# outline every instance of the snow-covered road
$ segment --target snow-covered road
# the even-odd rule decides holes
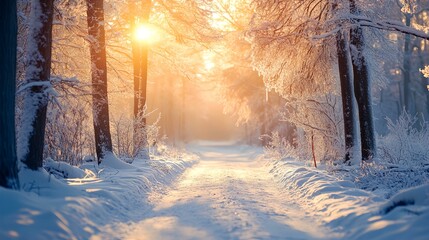
[[[127,227],[127,233],[122,237],[126,239],[315,239],[332,238],[327,230],[323,228],[318,220],[313,218],[290,199],[286,192],[282,192],[261,162],[255,159],[258,149],[245,147],[224,145],[220,146],[213,145],[211,146],[194,146],[193,150],[199,152],[201,159],[200,163],[187,171],[171,188],[161,192],[153,192],[149,197],[149,201],[153,208],[145,214],[143,221],[137,222]]]

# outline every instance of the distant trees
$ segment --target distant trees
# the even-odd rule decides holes
[[[16,57],[17,35],[17,8],[15,0],[6,0],[2,2],[2,6],[0,9],[0,46],[2,46],[0,50],[0,122],[0,186],[8,188],[16,189],[20,188],[18,177],[15,132],[15,101]]]
[[[18,144],[18,157],[29,169],[36,170],[42,167],[43,161],[44,140],[48,101],[49,101],[49,93],[51,90],[50,76],[51,66],[52,38],[52,28],[54,5],[54,0],[34,0],[31,5],[31,17],[33,22],[30,26],[27,47],[27,58],[28,62],[25,76],[24,91],[23,109],[19,131]]]
[[[427,45],[424,40],[414,37],[410,34],[404,34],[402,38],[403,40],[402,44],[403,56],[401,68],[403,92],[403,99],[399,100],[402,102],[401,107],[407,111],[408,113],[413,115],[417,113],[427,115],[429,108],[429,98],[419,98],[418,95],[427,94],[427,90],[425,86],[427,81],[419,76],[416,72],[417,68],[421,68],[424,63],[425,59],[424,57],[425,45]],[[410,2],[406,1],[401,10],[401,17],[403,22],[406,27],[413,27],[423,29],[422,25],[426,21],[427,15],[429,12],[429,3],[426,1],[417,0]]]
[[[109,119],[109,110],[107,88],[107,75],[106,52],[105,34],[104,25],[105,24],[104,15],[103,0],[87,0],[87,16],[88,30],[90,46],[92,85],[93,113],[93,121],[95,140],[96,151],[98,162],[99,164],[107,153],[113,153]]]

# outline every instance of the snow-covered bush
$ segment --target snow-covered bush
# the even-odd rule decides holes
[[[387,118],[389,134],[379,139],[379,157],[378,161],[371,163],[365,163],[358,169],[354,169],[348,173],[353,177],[357,186],[363,189],[377,192],[387,198],[406,188],[422,185],[429,182],[429,150],[427,147],[427,141],[429,138],[429,123],[423,122],[418,130],[416,126],[417,117],[413,117],[405,112],[399,118],[395,123]]]
[[[302,100],[296,99],[287,103],[282,118],[297,128],[294,134],[293,143],[288,142],[286,138],[281,138],[278,133],[274,132],[269,136],[264,135],[263,137],[269,140],[264,152],[268,158],[281,159],[289,157],[302,161],[313,161],[313,147],[315,157],[317,162],[325,162],[340,159],[344,156],[344,144],[341,105],[338,96],[330,95],[316,96]]]
[[[312,145],[313,145],[317,161],[329,161],[333,159],[338,159],[344,156],[344,150],[343,127],[340,100],[338,96],[332,95],[326,95],[322,96],[316,96],[302,100],[297,100],[287,103],[286,110],[283,119],[295,125],[298,129],[294,143],[297,150],[301,155],[299,156],[301,160],[307,160],[312,157]]]
[[[75,99],[65,99],[61,103],[61,105],[55,104],[50,104],[48,112],[45,137],[45,143],[44,158],[51,158],[55,160],[67,162],[72,165],[79,165],[83,157],[95,151],[91,151],[94,147],[91,120],[88,114],[89,110],[89,106]]]
[[[269,159],[280,160],[290,157],[294,157],[296,156],[296,152],[294,148],[290,144],[287,140],[286,138],[280,136],[278,132],[272,132],[271,135],[264,135],[260,137],[263,138],[268,139],[267,144],[264,148],[264,153],[265,157]]]
[[[399,118],[395,123],[391,119],[387,119],[387,125],[389,132],[388,136],[383,137],[379,140],[380,144],[379,154],[382,162],[393,165],[411,167],[416,166],[414,167],[429,166],[429,151],[428,147],[429,131],[429,122],[421,122],[419,130],[415,127],[418,120],[418,117],[413,117],[409,114],[405,112]]]
[[[112,131],[111,130],[112,138],[112,142],[114,150],[116,155],[121,158],[126,157],[131,157],[133,153],[133,119],[124,115],[120,115],[119,117],[112,117],[111,121],[111,125]]]
[[[134,124],[140,123],[144,121],[143,118],[147,118],[149,114],[143,113],[142,116],[134,120],[130,117],[122,115],[118,118],[113,118],[111,122],[112,128],[112,141],[114,148],[115,154],[121,158],[131,158],[135,156],[134,147],[135,140],[138,146],[143,146],[145,141],[147,141],[149,149],[154,146],[161,140],[160,133],[160,127],[159,123],[160,119],[160,115],[154,123],[145,125],[144,127],[139,127],[137,132],[134,132]]]
[[[381,163],[363,163],[362,167],[351,170],[347,175],[352,177],[357,187],[366,190],[374,192],[385,198],[389,198],[403,189],[421,185],[429,182],[429,168],[414,167],[410,166],[406,167],[389,165]]]

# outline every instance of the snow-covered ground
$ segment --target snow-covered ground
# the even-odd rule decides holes
[[[99,169],[90,164],[84,165],[85,172],[53,161],[47,161],[46,166],[56,170],[55,175],[68,174],[67,184],[55,180],[52,175],[44,174],[32,175],[22,171],[23,188],[28,192],[17,192],[0,188],[1,203],[0,208],[0,239],[204,239],[429,239],[429,185],[404,191],[386,200],[370,192],[358,189],[349,181],[340,180],[330,175],[324,170],[316,169],[291,159],[276,161],[259,157],[262,152],[260,148],[223,143],[200,143],[188,147],[199,155],[200,161],[195,164],[195,156],[180,160],[170,161],[161,159],[148,161],[138,160],[130,165],[110,159]]]
[[[115,232],[120,239],[311,239],[330,238],[331,234],[314,216],[310,217],[307,211],[294,202],[292,197],[286,192],[282,192],[261,161],[256,160],[256,156],[261,153],[259,148],[253,148],[244,146],[212,145],[190,147],[199,154],[201,159],[199,163],[189,170],[174,184],[163,192],[152,192],[149,197],[149,201],[152,207],[145,215],[145,219],[130,225],[124,224],[113,226],[100,235],[100,239],[108,238]]]
[[[84,239],[95,238],[106,226],[115,225],[123,222],[138,221],[144,217],[144,213],[149,207],[147,203],[147,194],[172,182],[184,171],[195,163],[198,157],[194,155],[183,155],[182,159],[168,160],[163,158],[159,159],[155,156],[152,161],[137,159],[130,165],[113,158],[109,158],[99,167],[92,163],[81,166],[84,170],[72,167],[66,164],[50,161],[46,162],[45,167],[49,170],[55,169],[51,175],[46,172],[35,172],[28,170],[21,170],[20,175],[23,191],[14,191],[0,188],[0,239]],[[65,175],[71,178],[58,180],[52,175]],[[109,239],[116,236],[112,235]]]
[[[278,161],[270,159],[271,172],[282,185],[285,191],[290,193],[299,205],[314,214],[321,217],[326,226],[331,228],[342,239],[429,239],[429,184],[404,190],[387,200],[367,191],[357,189],[352,181],[340,180],[330,175],[324,170],[319,170],[292,159],[285,159]]]

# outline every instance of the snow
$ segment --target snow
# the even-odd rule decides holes
[[[20,175],[23,191],[16,191],[0,188],[0,196],[1,200],[0,209],[0,239],[87,239],[96,234],[106,225],[118,222],[125,222],[131,219],[141,219],[147,207],[147,193],[168,184],[189,167],[196,162],[197,156],[188,154],[179,159],[170,159],[160,156],[155,160],[136,159],[132,165],[122,165],[114,156],[108,159],[105,164],[99,167],[93,162],[85,163],[80,170],[65,163],[46,161],[48,168],[71,178],[66,179],[58,179],[43,169],[37,171],[21,168]]]
[[[32,1],[31,8],[31,17],[28,19],[33,19],[33,21],[29,22],[29,32],[27,40],[27,46],[25,83],[23,87],[19,87],[19,91],[25,89],[28,91],[21,91],[22,95],[25,92],[23,103],[22,117],[20,115],[20,127],[18,128],[17,141],[17,156],[20,161],[28,154],[28,142],[33,130],[33,123],[36,117],[36,112],[38,107],[46,98],[41,94],[37,94],[28,92],[30,86],[45,86],[49,87],[51,83],[46,79],[38,79],[38,74],[43,70],[35,63],[45,61],[38,49],[38,41],[43,41],[37,37],[40,37],[40,32],[43,26],[42,21],[36,21],[43,18],[44,16],[42,9],[40,0]],[[32,83],[37,82],[39,83]]]
[[[428,65],[423,68],[425,69],[420,69],[420,71],[424,76],[425,78],[429,78],[429,65]]]
[[[106,152],[105,156],[104,156],[103,160],[100,165],[102,167],[108,167],[116,169],[135,169],[135,167],[134,166],[123,161],[117,158],[114,154],[110,152]]]
[[[151,160],[138,158],[131,164],[122,162],[113,155],[107,157],[101,166],[89,161],[78,168],[63,163],[46,160],[45,166],[53,175],[44,170],[34,171],[23,168],[20,173],[21,181],[24,191],[14,191],[0,188],[1,203],[0,208],[0,239],[214,239],[408,239],[427,239],[429,216],[429,184],[403,190],[387,200],[376,193],[358,189],[352,181],[342,180],[328,173],[323,167],[318,169],[291,158],[274,159],[262,154],[262,148],[238,145],[233,142],[214,143],[210,142],[199,142],[188,147],[198,155],[181,155],[173,160],[161,155],[151,156]],[[53,174],[62,178],[56,180]]]
[[[54,161],[53,159],[49,158],[45,160],[44,164],[44,168],[45,168],[47,172],[54,175],[59,178],[84,178],[87,174],[91,174],[89,172],[85,172],[83,169],[73,166],[70,165],[65,162],[59,161]]]
[[[330,175],[324,170],[316,169],[291,159],[285,159],[278,161],[270,160],[271,172],[289,193],[306,209],[323,218],[324,223],[344,239],[427,239],[429,232],[426,225],[429,221],[429,184],[405,190],[395,195],[387,201],[374,193],[356,188],[353,182],[340,180]]]
[[[281,192],[274,180],[267,171],[267,167],[256,157],[261,153],[261,149],[247,146],[236,146],[229,143],[221,143],[199,142],[198,146],[189,147],[200,155],[200,162],[192,168],[187,171],[170,187],[162,191],[154,191],[149,196],[150,209],[145,213],[145,218],[137,222],[108,226],[98,235],[97,239],[111,238],[114,233],[117,239],[142,239],[142,235],[148,239],[309,239],[328,239],[332,236],[327,229],[320,225],[319,219],[309,218],[306,210],[299,207],[287,192]]]

